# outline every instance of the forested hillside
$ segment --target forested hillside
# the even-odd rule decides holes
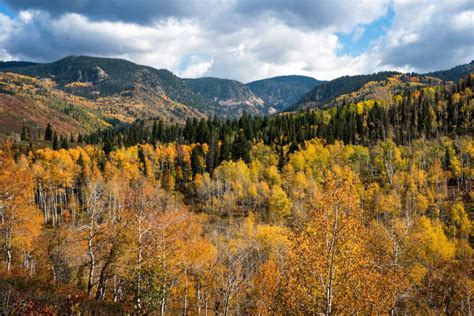
[[[246,84],[248,87],[268,105],[269,105],[277,112],[283,111],[301,99],[304,94],[308,92],[316,86],[324,82],[325,81],[320,81],[310,77],[293,75],[286,76],[281,76],[254,81]]]
[[[166,69],[155,69],[151,67],[139,65],[122,59],[91,57],[87,56],[70,56],[51,63],[41,64],[26,62],[0,62],[0,70],[12,72],[39,78],[47,78],[56,83],[58,88],[66,92],[98,101],[113,99],[117,103],[115,111],[125,118],[143,118],[150,117],[152,113],[163,118],[183,121],[187,118],[197,117],[201,115],[226,117],[233,118],[241,116],[243,112],[259,115],[272,114],[285,108],[299,100],[302,96],[316,85],[318,81],[312,78],[300,76],[287,76],[265,79],[246,85],[238,81],[218,78],[211,78],[181,79]],[[155,112],[156,104],[164,104],[160,114]],[[133,103],[141,105],[131,109],[126,103]]]
[[[0,72],[0,139],[8,135],[20,135],[21,130],[29,134],[29,138],[37,140],[43,138],[43,133],[48,123],[54,122],[57,132],[63,134],[71,134],[88,133],[108,127],[113,116],[109,116],[92,101],[69,94],[54,88],[53,82],[16,74]]]
[[[456,82],[456,81],[470,73],[474,72],[474,60],[470,62],[470,63],[457,66],[447,70],[443,70],[431,72],[426,74],[426,75],[439,78],[448,81],[452,81]]]
[[[38,65],[38,63],[31,62],[17,61],[0,61],[0,70],[6,69],[17,68],[29,67],[30,66]]]
[[[329,81],[317,86],[307,93],[299,100],[290,107],[285,110],[290,111],[295,111],[310,108],[319,108],[340,105],[345,101],[354,102],[353,98],[355,97],[362,101],[367,98],[367,87],[379,84],[379,89],[378,93],[374,93],[368,98],[377,99],[383,98],[393,92],[399,92],[410,86],[426,85],[429,86],[439,84],[437,81],[446,81],[457,82],[474,71],[474,62],[470,63],[457,66],[447,70],[437,71],[421,75],[414,73],[403,74],[395,72],[383,72],[367,75],[345,76]]]
[[[103,58],[83,56],[70,56],[51,63],[34,65],[27,67],[13,68],[5,70],[39,78],[47,78],[56,83],[58,88],[68,93],[85,97],[100,104],[105,102],[108,111],[114,112],[116,116],[121,118],[125,121],[159,115],[165,119],[182,120],[188,117],[202,117],[212,104],[195,94],[187,88],[183,81],[167,70],[143,66],[121,59]]]
[[[234,80],[214,78],[181,79],[168,70],[139,65],[122,59],[81,56],[70,56],[51,63],[39,64],[24,62],[0,62],[0,70],[29,76],[42,80],[47,79],[56,84],[55,88],[64,92],[89,99],[115,118],[122,121],[159,117],[166,121],[183,122],[188,118],[196,118],[217,116],[229,118],[239,117],[245,112],[256,115],[272,114],[282,109],[281,103],[292,104],[316,84],[317,80],[300,76],[273,78],[261,81],[271,85],[266,89],[256,89],[260,94],[252,92],[251,87]],[[315,83],[308,86],[308,79]],[[282,101],[283,95],[289,100]]]
[[[94,109],[94,116],[100,116],[110,123],[129,123],[138,119],[147,120],[158,118],[167,124],[184,124],[187,120],[219,117],[223,119],[234,119],[246,114],[257,116],[271,115],[284,111],[296,111],[301,109],[343,107],[349,104],[367,101],[388,104],[397,95],[423,88],[440,86],[443,81],[456,81],[472,72],[472,63],[458,66],[448,70],[435,72],[424,75],[383,72],[369,75],[345,76],[326,82],[303,76],[282,76],[255,81],[246,84],[233,80],[214,78],[181,79],[168,70],[139,65],[122,59],[81,56],[70,56],[51,63],[39,64],[28,62],[1,62],[0,67],[0,101],[4,110],[0,112],[0,121],[6,122],[0,130],[0,137],[19,135],[23,124],[31,129],[44,128],[46,123],[42,116],[56,117],[57,128],[63,130],[63,126],[70,126],[72,134],[101,130],[102,125],[78,119],[76,113]],[[70,111],[62,105],[54,109],[63,113],[50,113],[55,101],[49,102],[45,94],[60,95],[74,105],[74,110]],[[28,89],[32,81],[45,88],[39,89]]]
[[[290,111],[295,111],[308,108],[321,107],[327,102],[344,94],[358,90],[365,84],[371,81],[377,81],[384,80],[399,73],[395,72],[381,72],[377,74],[349,76],[344,76],[316,86],[316,87],[304,95],[297,103],[285,110]]]
[[[249,88],[249,87],[240,82],[233,80],[205,77],[207,78],[185,79],[186,85],[194,92],[214,104],[214,111],[213,113],[222,117],[239,117],[245,112],[255,115],[269,114],[268,105],[265,105],[263,100],[254,94]]]
[[[430,139],[441,136],[469,135],[473,133],[472,118],[473,106],[472,75],[466,77],[456,84],[443,84],[428,87],[418,86],[414,89],[410,86],[391,97],[389,101],[384,101],[369,99],[362,101],[324,109],[311,109],[295,113],[284,113],[272,116],[256,117],[245,115],[239,119],[222,121],[218,118],[198,120],[188,120],[185,126],[177,125],[166,125],[160,120],[152,122],[139,121],[133,124],[88,135],[84,141],[93,144],[109,144],[113,146],[128,146],[145,142],[205,143],[216,149],[219,142],[222,146],[224,160],[229,158],[228,151],[243,152],[236,159],[245,157],[244,153],[253,139],[269,145],[278,146],[278,151],[294,150],[306,140],[318,137],[327,140],[330,144],[336,140],[341,140],[347,143],[369,146],[377,141],[390,139],[399,144],[406,144],[421,137]]]
[[[6,142],[0,150],[0,230],[1,255],[0,302],[6,314],[75,314],[221,314],[225,315],[352,314],[471,314],[473,301],[473,192],[472,187],[474,150],[472,114],[474,109],[471,74],[458,82],[405,88],[397,92],[388,100],[367,99],[334,107],[263,117],[244,115],[238,119],[189,119],[185,125],[156,120],[143,120],[88,134],[64,135],[53,124],[44,131],[45,142],[53,148],[33,148],[26,133],[18,143]]]

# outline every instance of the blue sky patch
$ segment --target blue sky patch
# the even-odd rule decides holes
[[[13,18],[15,17],[12,11],[11,11],[5,6],[0,3],[0,14],[2,14],[10,17]]]
[[[386,15],[366,25],[360,25],[351,32],[347,33],[336,33],[342,45],[337,51],[338,56],[344,55],[355,56],[362,54],[367,50],[373,41],[383,36],[390,27],[395,13],[392,6],[390,5]]]

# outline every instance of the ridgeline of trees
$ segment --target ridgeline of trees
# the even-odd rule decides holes
[[[166,143],[175,142],[179,144],[208,144],[214,161],[219,162],[230,159],[243,159],[247,161],[252,142],[262,142],[273,147],[279,152],[292,152],[307,140],[317,137],[325,140],[330,144],[337,140],[341,140],[348,144],[357,144],[367,146],[377,141],[390,139],[399,144],[408,144],[413,140],[423,137],[427,139],[446,136],[473,134],[472,117],[473,110],[472,75],[461,80],[459,84],[425,88],[395,96],[390,104],[383,104],[375,99],[323,110],[309,110],[296,113],[289,113],[267,117],[253,117],[245,115],[238,119],[224,121],[218,118],[198,120],[188,120],[184,126],[176,125],[170,126],[157,119],[151,123],[140,121],[133,124],[103,131],[84,137],[85,142],[91,144],[103,144],[107,153],[114,148],[144,143]],[[208,170],[212,171],[216,164],[208,166]]]

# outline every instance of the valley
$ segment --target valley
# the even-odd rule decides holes
[[[314,314],[334,308],[339,314],[432,313],[466,314],[472,299],[472,258],[474,207],[472,200],[474,83],[473,62],[447,70],[423,74],[390,72],[342,77],[326,82],[303,76],[282,76],[247,83],[213,77],[182,79],[172,73],[118,59],[72,56],[49,64],[3,63],[0,68],[0,232],[3,236],[0,275],[0,298],[4,309],[14,313],[146,314],[151,313],[173,314],[260,315]],[[327,291],[334,291],[334,304],[327,304]]]

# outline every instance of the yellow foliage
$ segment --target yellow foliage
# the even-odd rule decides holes
[[[455,255],[455,245],[453,242],[449,241],[444,232],[442,224],[438,221],[433,221],[423,215],[419,220],[417,224],[416,230],[411,238],[418,244],[416,250],[420,259],[427,265],[431,265],[440,260],[449,260]]]
[[[291,215],[291,202],[288,197],[285,191],[278,185],[272,186],[271,192],[268,203],[268,209],[269,217],[274,220],[278,222],[285,219]]]

